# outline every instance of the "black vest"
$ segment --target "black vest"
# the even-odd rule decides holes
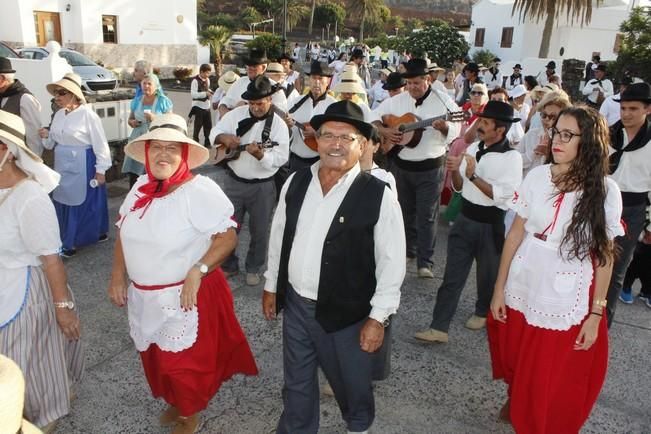
[[[198,75],[196,76],[195,76],[193,80],[196,80],[198,85],[198,92],[207,92],[208,90],[208,85],[207,81],[202,80]],[[203,102],[208,100],[209,98],[210,97],[206,96],[202,98],[193,98],[193,101],[201,101]]]
[[[0,94],[0,104],[2,104],[2,110],[6,111],[20,117],[21,113],[20,102],[23,95],[27,94],[31,95],[31,92],[25,88],[19,80],[15,80],[13,84],[2,94]]]
[[[371,310],[370,301],[376,290],[374,239],[374,228],[379,218],[381,202],[386,184],[368,173],[362,172],[354,180],[335,215],[324,242],[322,254],[316,311],[316,319],[326,332],[335,332],[353,324],[367,317]],[[298,218],[307,190],[312,178],[312,173],[309,167],[297,171],[289,186],[285,197],[286,207],[286,220],[280,258],[277,285],[276,309],[279,313],[284,306],[288,283],[288,269],[290,253],[294,238]]]

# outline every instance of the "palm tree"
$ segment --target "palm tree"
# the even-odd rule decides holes
[[[209,45],[214,53],[215,72],[219,77],[222,72],[222,63],[226,50],[226,46],[232,34],[230,30],[223,26],[215,25],[211,25],[203,29],[199,34],[199,42],[203,45]]]
[[[308,34],[312,35],[313,25],[315,12],[316,6],[316,0],[312,0],[311,4],[311,8],[310,17],[308,28]]]
[[[357,0],[349,4],[350,8],[350,14],[359,18],[360,25],[359,42],[363,41],[364,35],[364,26],[366,21],[377,21],[381,19],[381,11],[384,4],[384,0]]]
[[[287,0],[287,29],[289,32],[293,28],[302,20],[310,14],[310,9],[307,5],[303,4],[298,1],[294,0]]]
[[[512,15],[519,13],[521,22],[528,18],[533,20],[537,23],[545,16],[545,21],[539,53],[539,58],[547,58],[549,54],[550,41],[554,23],[563,12],[573,24],[575,20],[580,19],[580,25],[589,24],[591,20],[593,1],[598,8],[604,0],[515,0],[512,11]]]

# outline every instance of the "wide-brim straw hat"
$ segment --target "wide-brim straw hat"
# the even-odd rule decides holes
[[[21,432],[23,434],[42,434],[42,431],[37,428],[22,417],[25,392],[25,384],[23,375],[19,367],[14,361],[7,357],[0,354],[0,420],[2,423],[2,432],[13,433]]]
[[[42,163],[42,159],[29,148],[26,143],[26,135],[24,123],[20,117],[12,113],[0,109],[0,141],[4,142],[9,141],[26,152],[25,153],[35,161]]]
[[[280,63],[274,62],[272,62],[268,64],[266,70],[265,68],[265,73],[278,74],[285,74],[285,72],[283,67]]]
[[[239,75],[233,71],[228,71],[221,75],[221,76],[218,81],[218,86],[225,91],[226,93],[232,85],[239,77]]]
[[[334,92],[339,93],[344,93],[365,94],[366,90],[365,89],[360,82],[360,79],[357,73],[351,71],[342,73],[340,80],[336,85],[333,90]]]
[[[62,88],[70,92],[78,98],[82,104],[85,104],[86,102],[81,86],[82,82],[80,76],[74,73],[66,73],[61,79],[53,83],[48,84],[46,87],[48,92],[54,97],[57,88]]]
[[[125,149],[125,153],[130,157],[144,164],[146,159],[145,148],[145,142],[153,140],[165,141],[183,143],[188,145],[188,167],[192,169],[200,166],[208,160],[209,156],[209,150],[187,136],[187,125],[185,119],[177,114],[168,113],[156,116],[152,122],[148,132],[138,137],[126,145]]]
[[[428,67],[429,72],[441,72],[445,71],[445,69],[441,67],[440,67],[435,63],[430,63],[429,62]]]

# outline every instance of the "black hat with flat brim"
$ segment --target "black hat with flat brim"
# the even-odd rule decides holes
[[[259,76],[249,83],[245,92],[241,94],[242,99],[247,100],[257,100],[273,95],[278,89],[278,87],[272,84],[269,78],[265,76]]]
[[[626,89],[621,93],[619,98],[613,98],[613,101],[620,102],[633,101],[637,101],[642,102],[647,104],[651,104],[651,86],[647,83],[644,82],[640,83],[635,83],[628,85]]]
[[[245,65],[250,66],[260,65],[263,64],[267,64],[268,60],[264,51],[255,49],[250,51],[249,55],[244,60]]]
[[[385,82],[382,86],[382,89],[387,90],[393,90],[398,89],[406,85],[406,81],[399,72],[394,72],[389,74]]]
[[[514,69],[518,69],[522,70],[522,68],[521,64],[517,63],[519,64],[514,64],[516,65],[512,68]]]
[[[8,58],[4,57],[0,57],[0,74],[11,74],[16,72],[13,68],[11,62]]]
[[[368,140],[371,136],[374,125],[364,122],[364,114],[361,108],[353,102],[348,100],[342,100],[329,105],[324,113],[320,115],[313,116],[309,124],[317,131],[325,122],[341,122],[349,124],[355,127]]]
[[[412,78],[416,77],[429,75],[429,71],[428,62],[423,59],[414,58],[404,63],[405,71],[402,75],[402,77],[407,78]]]
[[[278,56],[278,60],[279,63],[281,60],[287,60],[291,62],[289,63],[293,63],[296,61],[286,53],[284,53],[279,57]]]
[[[328,77],[332,77],[334,74],[334,69],[329,67],[327,63],[317,61],[313,61],[310,66],[310,70],[305,74],[310,75],[315,75]]]
[[[469,64],[468,62],[464,68],[465,71],[468,71],[478,73],[479,71],[479,65],[475,62],[470,62]]]
[[[483,111],[478,115],[480,117],[498,120],[500,121],[507,122],[515,123],[520,121],[520,118],[514,118],[514,111],[512,106],[506,103],[499,101],[489,101],[485,106]]]
[[[552,69],[552,70],[556,69],[556,63],[553,61],[549,61],[547,65],[545,67],[548,69]]]
[[[361,58],[365,57],[362,49],[354,49],[351,54],[351,59],[360,58]]]

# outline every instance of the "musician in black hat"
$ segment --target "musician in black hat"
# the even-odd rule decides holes
[[[220,119],[227,112],[239,106],[247,104],[247,101],[242,98],[242,94],[246,91],[249,84],[257,77],[261,75],[265,72],[267,66],[268,60],[264,52],[260,50],[254,49],[250,51],[249,56],[245,58],[244,62],[246,66],[246,75],[241,77],[231,86],[219,105]],[[272,102],[279,110],[287,112],[287,100],[284,92],[280,92],[280,87],[278,91],[272,95]]]
[[[513,73],[504,80],[504,86],[501,86],[509,90],[510,90],[519,85],[525,85],[524,78],[521,72],[522,72],[522,68],[521,64],[517,63],[513,68]]]
[[[427,61],[423,59],[411,59],[405,65],[406,71],[403,75],[407,82],[406,87],[407,91],[386,100],[374,111],[374,121],[385,141],[383,152],[389,153],[391,161],[391,171],[396,179],[398,194],[403,212],[407,242],[407,257],[417,261],[418,275],[422,278],[433,278],[432,269],[440,195],[443,179],[443,166],[446,150],[446,145],[459,135],[460,127],[459,122],[449,122],[444,119],[432,120],[422,131],[422,137],[418,143],[409,143],[410,147],[400,145],[403,140],[403,134],[396,126],[392,126],[392,119],[406,115],[415,116],[423,120],[430,119],[458,111],[458,107],[446,93],[436,91],[431,88]]]
[[[616,101],[620,103],[621,120],[615,123],[610,130],[610,168],[611,178],[616,181],[621,191],[623,205],[622,218],[627,229],[627,235],[615,238],[615,242],[619,245],[620,253],[614,264],[607,300],[608,320],[610,325],[614,316],[618,295],[623,302],[628,303],[633,301],[632,293],[621,291],[627,268],[632,260],[638,238],[644,230],[646,202],[651,188],[651,123],[648,116],[651,112],[651,86],[647,83],[634,83],[627,87]],[[650,231],[644,231],[647,239],[651,236]]]
[[[393,97],[393,96],[403,92],[406,85],[406,81],[399,72],[393,72],[388,75],[386,82],[383,84],[382,88],[388,91],[389,97]]]
[[[260,274],[264,265],[268,241],[268,232],[276,196],[273,178],[279,168],[287,162],[289,151],[289,134],[287,126],[282,118],[272,109],[272,95],[278,90],[266,76],[259,76],[249,84],[246,90],[241,96],[248,104],[228,112],[211,131],[210,140],[219,147],[227,147],[234,151],[242,151],[238,158],[229,160],[225,166],[228,175],[225,180],[223,189],[235,207],[234,217],[239,229],[244,222],[244,214],[249,213],[249,226],[251,237],[245,263],[247,285],[254,286],[260,282]],[[222,270],[230,275],[239,272],[239,260],[234,252],[222,265]]]
[[[471,330],[478,330],[484,327],[489,310],[505,235],[504,216],[515,191],[522,179],[522,159],[519,152],[511,147],[506,136],[512,124],[521,120],[513,117],[513,108],[505,102],[489,101],[479,116],[477,132],[480,140],[470,145],[464,155],[447,157],[446,168],[451,173],[453,190],[462,192],[462,211],[455,221],[448,238],[447,259],[443,281],[438,290],[431,324],[428,329],[416,333],[414,337],[426,343],[448,343],[448,330],[474,260],[477,264],[477,299],[474,313],[464,325]]]
[[[502,60],[498,58],[494,58],[491,63],[489,68],[485,71],[483,76],[483,80],[489,90],[490,91],[494,89],[502,86],[503,80],[503,75],[499,68]]]
[[[319,162],[295,172],[284,185],[272,225],[265,288],[262,301],[263,314],[267,320],[274,318],[280,309],[284,309],[283,330],[284,408],[277,427],[277,433],[317,433],[319,426],[319,391],[317,370],[320,366],[332,388],[349,433],[365,433],[374,421],[375,411],[372,381],[374,367],[384,342],[384,330],[399,304],[401,286],[405,273],[405,241],[403,232],[395,229],[402,225],[401,212],[394,194],[385,183],[360,169],[359,160],[372,134],[372,126],[365,122],[361,108],[350,101],[340,101],[329,106],[324,114],[313,117],[311,123],[318,132]]]
[[[43,148],[39,134],[39,130],[41,126],[40,113],[41,107],[39,102],[23,84],[19,80],[15,78],[15,71],[12,66],[10,59],[4,57],[0,57],[0,108],[3,110],[21,117],[25,125],[26,133],[26,142],[28,146],[33,152],[39,156],[43,153]]]
[[[548,62],[545,66],[545,70],[543,74],[539,74],[538,80],[540,85],[544,86],[550,83],[555,83],[560,87],[561,83],[560,78],[556,72],[556,64],[553,60]]]
[[[587,82],[582,90],[582,94],[587,97],[585,102],[590,106],[598,110],[605,99],[614,94],[614,89],[613,84],[610,80],[606,78],[606,73],[607,69],[605,64],[598,64],[594,71],[595,77]]]

